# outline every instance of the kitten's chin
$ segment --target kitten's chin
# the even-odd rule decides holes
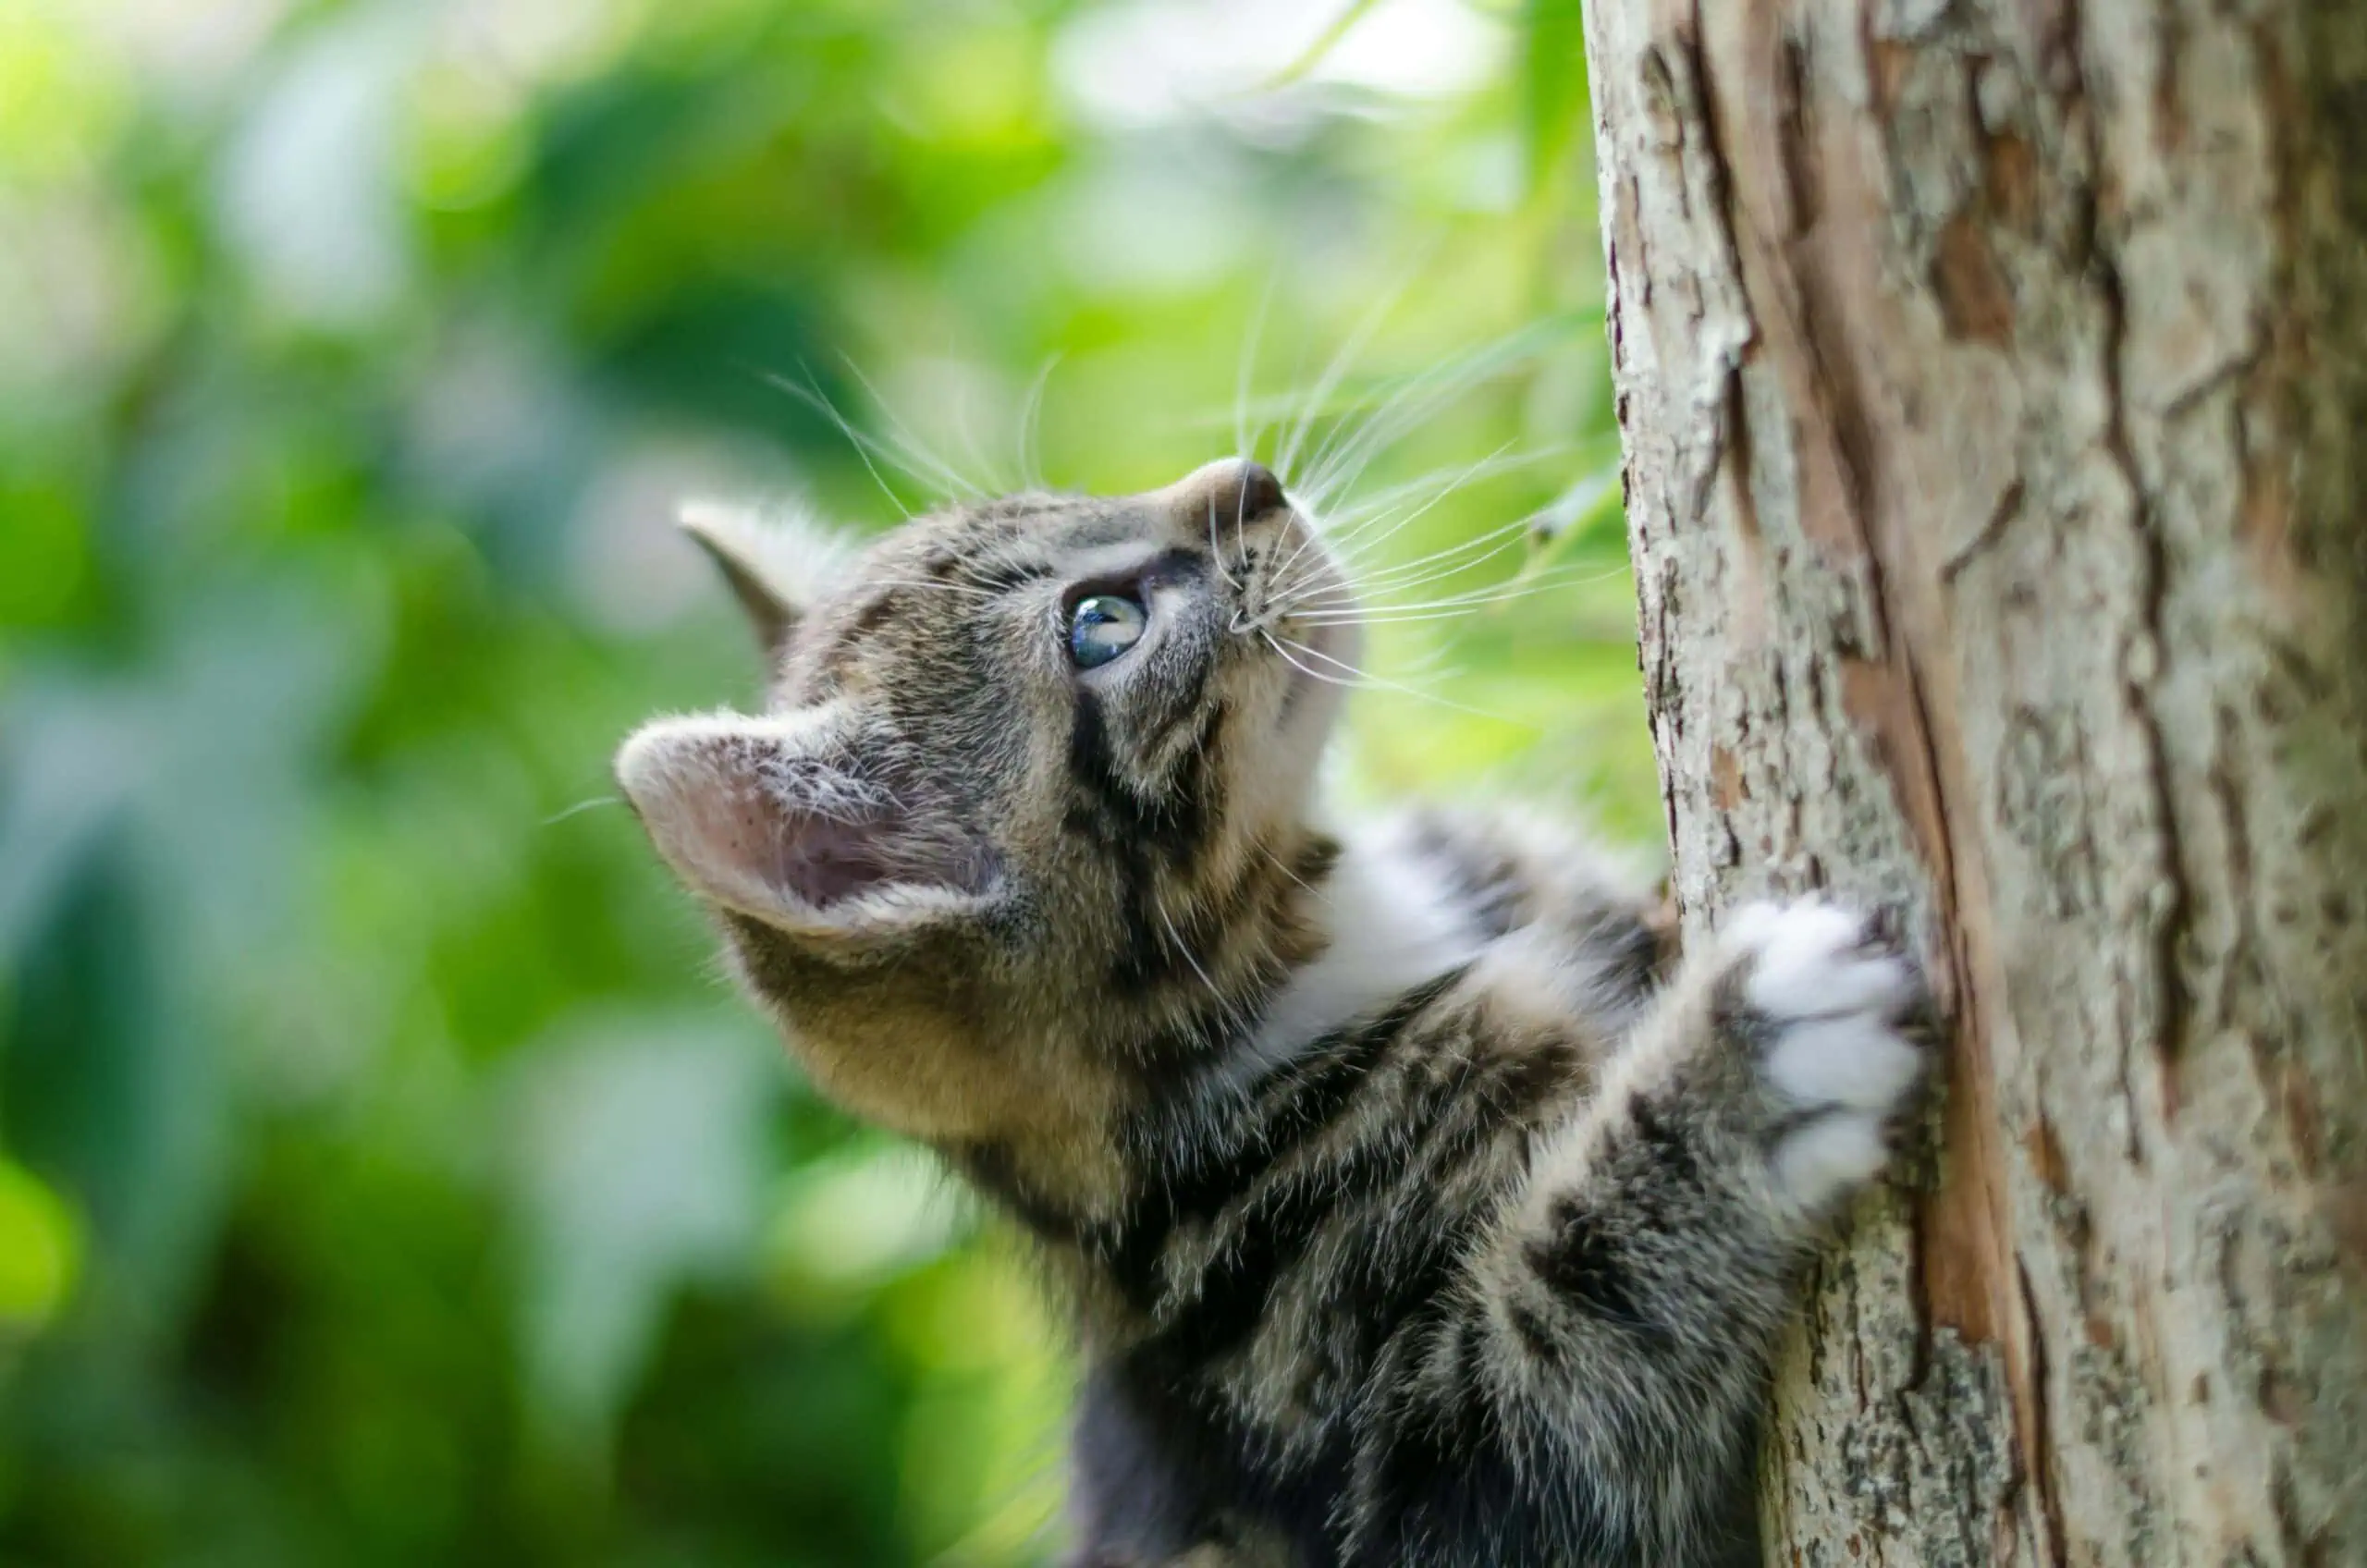
[[[1321,623],[1311,628],[1307,642],[1330,661],[1324,668],[1343,681],[1355,680],[1361,675],[1360,663],[1363,655],[1364,629],[1361,619],[1349,619]]]
[[[1286,633],[1298,650],[1291,661],[1291,682],[1284,703],[1281,726],[1286,732],[1302,726],[1311,726],[1319,731],[1315,740],[1318,749],[1337,717],[1350,686],[1362,676],[1359,667],[1363,642],[1361,623],[1353,620],[1325,621],[1306,624],[1302,630]]]
[[[1362,642],[1361,628],[1355,623],[1325,621],[1284,631],[1295,647],[1286,661],[1288,680],[1269,746],[1258,759],[1261,786],[1258,815],[1270,822],[1305,822],[1310,814],[1325,750],[1338,721],[1351,683],[1356,679]]]

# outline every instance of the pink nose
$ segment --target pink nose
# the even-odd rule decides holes
[[[1218,521],[1227,523],[1246,522],[1287,507],[1288,503],[1282,483],[1267,467],[1252,459],[1234,458],[1207,463],[1168,489],[1182,509],[1200,519],[1212,512]]]

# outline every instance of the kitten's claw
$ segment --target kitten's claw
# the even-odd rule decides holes
[[[1758,1060],[1760,1080],[1781,1104],[1769,1167],[1782,1197],[1804,1210],[1821,1210],[1875,1174],[1886,1158],[1888,1124],[1915,1091],[1924,1072],[1924,1055],[1902,1026],[1920,1007],[1924,992],[1915,967],[1894,945],[1877,936],[1865,917],[1829,903],[1754,904],[1737,912],[1722,936],[1732,959],[1748,1037],[1761,1043]]]

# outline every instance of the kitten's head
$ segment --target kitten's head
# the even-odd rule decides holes
[[[1309,944],[1298,897],[1329,850],[1305,824],[1315,773],[1355,649],[1338,568],[1271,474],[1253,462],[1213,462],[1165,489],[1117,499],[1028,495],[927,514],[824,571],[784,537],[717,519],[692,522],[751,613],[775,663],[766,712],[657,719],[631,737],[616,760],[619,778],[664,859],[721,917],[742,978],[773,1011],[823,1089],[869,1119],[945,1144],[995,1145],[1089,1125],[1152,1092]]]

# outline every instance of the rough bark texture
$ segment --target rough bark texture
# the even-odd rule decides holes
[[[1644,667],[1685,919],[1698,928],[1746,895],[1817,887],[1896,909],[1930,962],[1956,1023],[1931,1146],[1863,1209],[1816,1280],[1809,1319],[1780,1376],[1763,1490],[1771,1564],[2367,1565],[2367,554],[2357,489],[2367,443],[2367,4],[2184,0],[1592,0],[1588,23]]]

